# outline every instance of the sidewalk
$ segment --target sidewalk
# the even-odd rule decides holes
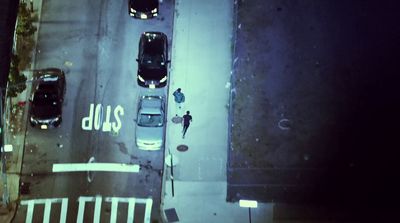
[[[28,105],[27,101],[31,90],[31,85],[28,83],[26,89],[16,97],[12,99],[12,105],[9,105],[9,99],[6,99],[5,104],[6,104],[4,114],[6,116],[6,120],[4,128],[4,144],[11,144],[13,147],[13,151],[6,154],[7,180],[7,184],[9,199],[9,208],[2,203],[0,205],[0,223],[6,223],[11,222],[18,206],[20,189],[19,187],[20,181],[20,173],[22,168],[22,164],[24,148],[28,109]],[[34,25],[38,28],[33,37],[36,43],[39,31],[42,2],[42,0],[33,0],[33,8],[34,12],[38,17],[38,21]],[[20,102],[25,102],[23,106],[15,110],[15,113],[10,113],[10,106],[18,104]],[[34,69],[35,59],[35,47],[32,53],[31,67],[30,69]],[[21,71],[26,75],[28,82],[32,77],[32,72],[30,70],[26,71]],[[0,178],[0,192],[3,196],[4,186],[4,182],[3,178]],[[27,6],[30,7],[29,1]],[[12,115],[12,119],[9,119]],[[8,121],[12,120],[12,122]]]
[[[222,0],[217,3],[212,0],[197,1],[193,0],[176,0],[175,5],[174,31],[172,55],[171,79],[169,85],[169,99],[168,120],[166,142],[166,156],[170,150],[177,162],[174,168],[174,197],[172,193],[169,168],[166,169],[166,179],[164,193],[163,211],[170,209],[175,210],[180,222],[186,223],[207,222],[213,223],[228,222],[249,222],[248,208],[241,208],[238,203],[230,203],[226,202],[227,187],[226,182],[226,167],[228,148],[228,111],[232,57],[231,53],[232,49],[233,0]],[[174,99],[171,95],[176,88],[181,88],[186,97],[185,109],[190,111],[193,119],[185,138],[182,139],[182,126],[171,121],[175,113]],[[259,204],[257,209],[251,209],[252,223],[272,222],[272,204]],[[185,152],[181,152],[176,149],[181,144],[187,145],[189,149]]]

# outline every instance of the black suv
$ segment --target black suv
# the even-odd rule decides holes
[[[159,4],[158,0],[129,0],[129,15],[135,18],[143,19],[147,19],[155,17],[158,15],[159,5]]]
[[[164,33],[158,32],[144,32],[141,36],[139,44],[138,57],[136,60],[138,63],[137,80],[139,85],[143,87],[147,87],[151,88],[162,87],[166,86],[167,82],[168,66],[169,61],[168,58],[168,42],[167,37]]]
[[[62,120],[62,105],[66,88],[65,79],[65,75],[63,71],[57,68],[50,68],[39,71],[38,75],[33,81],[32,93],[30,99],[30,109],[29,114],[32,127],[38,126],[42,129],[47,129],[50,127],[57,127],[61,124]]]

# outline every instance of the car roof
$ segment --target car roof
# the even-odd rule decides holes
[[[160,114],[163,101],[163,99],[159,97],[155,96],[145,96],[140,99],[141,101],[141,107],[140,109],[141,113],[154,114]]]

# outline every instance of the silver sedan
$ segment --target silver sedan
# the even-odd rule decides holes
[[[159,150],[164,144],[165,122],[165,103],[163,97],[157,96],[142,96],[139,101],[138,111],[137,115],[136,124],[136,144],[139,149],[146,150]]]

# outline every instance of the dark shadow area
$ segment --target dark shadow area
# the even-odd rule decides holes
[[[3,0],[1,4],[0,11],[0,59],[1,57],[0,64],[0,87],[2,88],[6,87],[8,72],[9,74],[10,58],[12,48],[13,38],[14,29],[17,15],[18,5],[18,1],[10,0]]]

